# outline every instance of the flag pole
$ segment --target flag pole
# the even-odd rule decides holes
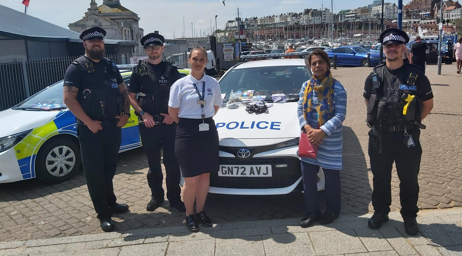
[[[27,6],[25,6],[25,9],[24,13],[27,14]]]

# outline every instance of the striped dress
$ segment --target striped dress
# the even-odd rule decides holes
[[[323,169],[338,170],[342,170],[342,146],[343,142],[342,125],[346,115],[346,111],[347,95],[346,91],[340,82],[336,81],[334,85],[334,95],[333,99],[334,107],[334,116],[322,126],[320,128],[325,132],[326,136],[323,141],[319,146],[317,155],[317,159],[305,158],[301,158],[301,161],[315,165],[321,166]],[[307,123],[304,116],[303,109],[304,93],[309,81],[306,81],[302,86],[300,93],[297,112],[301,130]],[[312,120],[308,120],[309,125],[314,128],[318,128],[318,117],[316,108],[319,104],[316,91],[314,91],[311,109],[313,109],[312,116]]]

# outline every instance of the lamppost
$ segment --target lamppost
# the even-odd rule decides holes
[[[217,25],[217,16],[219,15],[215,15],[215,37],[216,35],[216,31],[218,30]]]

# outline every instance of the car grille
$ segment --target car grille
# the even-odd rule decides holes
[[[214,187],[244,189],[259,189],[280,188],[287,187],[295,183],[301,176],[300,162],[298,158],[290,157],[284,158],[254,158],[249,161],[244,161],[233,158],[220,158],[220,165],[266,165],[270,164],[272,167],[272,177],[254,177],[250,178],[244,177],[219,177],[217,172],[211,173],[210,186]],[[275,167],[280,164],[286,164],[288,167]]]

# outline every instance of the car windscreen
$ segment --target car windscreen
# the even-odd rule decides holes
[[[64,109],[68,107],[64,104],[63,97],[63,80],[52,85],[47,87],[14,107],[12,108],[15,109],[31,110],[46,111]]]
[[[271,53],[284,53],[284,51],[282,50],[271,50]]]
[[[358,53],[368,53],[368,50],[364,49],[366,48],[360,47],[354,47],[353,49]]]
[[[226,94],[225,99],[237,97],[243,98],[259,96],[256,98],[271,101],[272,101],[272,94],[285,94],[290,101],[298,100],[298,94],[303,83],[311,78],[310,74],[305,66],[274,66],[272,67],[259,67],[234,69],[228,72],[220,81],[220,85],[222,94]]]

